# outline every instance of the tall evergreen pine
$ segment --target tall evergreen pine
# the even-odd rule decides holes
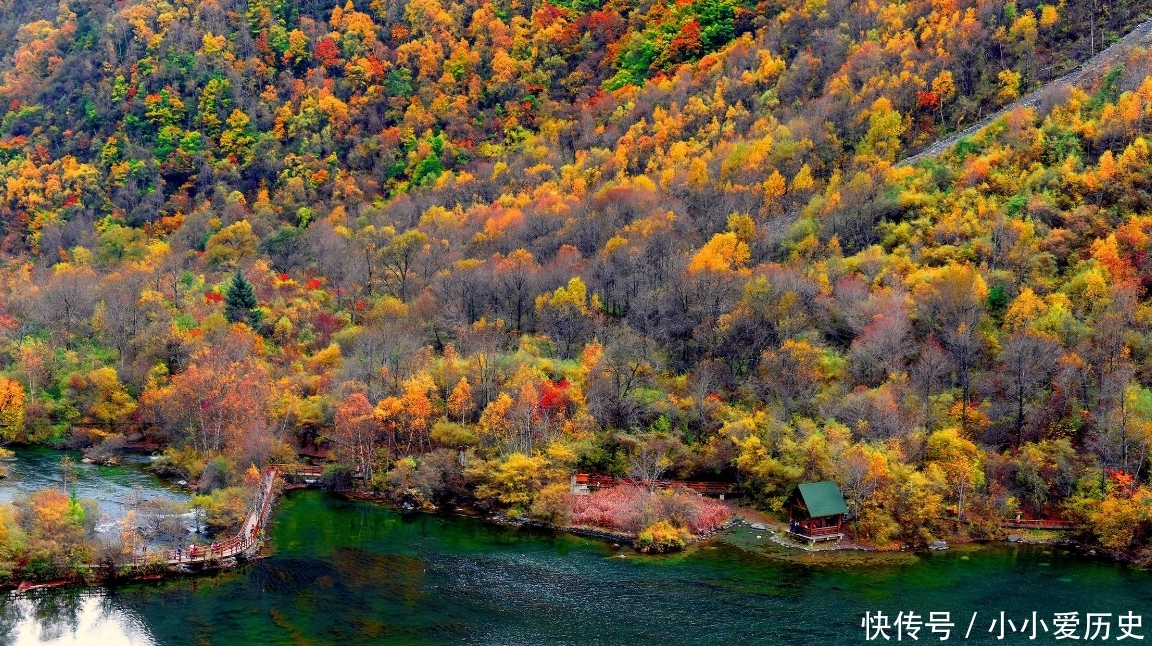
[[[226,291],[225,298],[225,316],[230,323],[245,322],[254,327],[258,322],[259,318],[256,308],[258,304],[252,285],[246,280],[238,267]]]

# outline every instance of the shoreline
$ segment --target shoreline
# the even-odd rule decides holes
[[[379,494],[354,490],[331,492],[344,500],[379,504],[399,513],[447,514],[472,518],[498,526],[539,529],[598,540],[615,548],[626,548],[635,551],[635,536],[594,527],[558,525],[534,519],[512,519],[501,513],[490,514],[477,509],[470,504],[456,503],[451,510],[440,507],[429,509],[408,508],[398,505]],[[20,579],[0,584],[0,590],[19,594],[72,586],[102,587],[199,577],[236,569],[267,556],[258,554],[247,560],[227,565],[213,565],[190,571],[172,568],[156,562],[156,569],[146,570],[134,575],[119,574],[120,566],[102,564],[89,566],[94,572],[114,568],[111,575],[82,576],[44,581]],[[741,527],[766,533],[768,540],[782,547],[809,553],[858,552],[880,554],[928,551],[928,548],[912,548],[907,545],[886,549],[851,542],[824,546],[807,546],[789,540],[781,529],[784,524],[769,519],[755,510],[749,510],[755,519],[734,511],[732,519],[708,533],[692,537],[678,553],[704,544],[726,533]],[[1137,569],[1142,569],[1139,560],[1130,555],[1069,540],[1029,540],[1021,535],[1021,540],[995,539],[952,539],[956,545],[979,544],[995,544],[1063,547],[1075,550],[1081,555],[1096,558],[1105,557]],[[281,489],[282,494],[313,487],[287,485]]]
[[[46,581],[37,581],[29,579],[20,579],[0,584],[0,591],[21,594],[43,590],[74,586],[95,587],[113,587],[120,585],[161,581],[172,579],[199,577],[209,574],[215,574],[239,568],[240,563],[232,565],[214,565],[195,570],[185,571],[164,567],[164,571],[146,570],[136,574],[123,574],[118,572],[108,575],[95,574],[90,576],[79,575]],[[109,567],[104,565],[90,566],[92,570],[101,570]],[[246,562],[258,560],[263,556],[256,556]],[[113,566],[117,571],[119,566]],[[162,567],[158,562],[157,567]]]
[[[472,518],[496,525],[510,527],[526,527],[540,529],[596,539],[618,546],[627,546],[635,551],[634,543],[637,537],[627,533],[593,526],[560,525],[541,520],[529,518],[510,518],[506,514],[479,509],[471,503],[457,502],[451,504],[451,509],[447,511],[448,504],[430,509],[423,509],[396,504],[381,494],[356,490],[332,492],[345,499],[380,504],[402,513],[444,513]],[[704,534],[696,535],[685,541],[685,549],[705,542],[724,532],[741,524],[742,519],[735,516],[724,524]]]
[[[593,539],[617,549],[625,548],[641,553],[636,547],[637,536],[607,528],[558,524],[527,517],[512,517],[481,502],[470,500],[420,507],[395,502],[382,493],[353,489],[330,492],[344,500],[377,503],[398,512],[450,513],[509,527],[539,529]],[[136,565],[105,562],[81,566],[71,575],[51,580],[17,578],[0,584],[0,590],[22,593],[75,585],[108,586],[163,580],[178,577],[195,577],[237,568],[245,562],[264,557],[255,554],[243,562],[204,564],[194,570],[160,562]],[[686,539],[684,547],[667,553],[683,552],[741,527],[762,532],[768,540],[784,548],[805,553],[862,552],[881,554],[888,552],[921,552],[926,548],[899,544],[884,548],[850,541],[806,545],[788,535],[785,524],[756,509],[728,504],[731,519],[712,530]],[[1032,536],[1027,530],[997,538],[974,539],[963,537],[948,537],[953,544],[980,543],[1000,543],[1066,547],[1084,556],[1098,557],[1103,556],[1138,569],[1147,569],[1139,556],[1085,544],[1053,534],[1049,536]],[[315,484],[303,484],[280,480],[279,493],[283,495],[295,490],[315,488]],[[163,480],[170,479],[161,474],[156,474]],[[948,549],[945,545],[931,549]]]
[[[260,553],[267,541],[264,532],[266,522],[271,519],[272,511],[276,498],[277,473],[274,467],[268,467],[261,477],[260,491],[239,529],[237,535],[221,544],[219,554],[202,554],[198,560],[194,551],[183,563],[178,555],[175,560],[163,550],[149,558],[139,557],[132,554],[122,554],[102,561],[62,567],[63,576],[48,581],[16,577],[0,584],[0,589],[22,592],[74,585],[97,586],[112,586],[116,584],[160,580],[176,576],[195,576],[233,569],[244,563],[262,558]],[[12,574],[25,575],[26,564]]]
[[[635,537],[625,533],[594,527],[558,525],[530,518],[510,518],[502,513],[478,509],[470,503],[453,502],[449,511],[444,504],[429,510],[399,505],[382,494],[355,490],[331,492],[344,499],[380,504],[400,513],[444,513],[472,518],[496,525],[511,527],[528,527],[596,539],[635,551],[634,545]],[[850,552],[862,552],[879,554],[933,551],[929,546],[911,546],[907,544],[897,544],[887,548],[848,541],[820,546],[807,546],[786,538],[785,524],[751,508],[734,508],[732,518],[723,525],[706,534],[695,536],[687,541],[683,550],[706,543],[724,533],[742,526],[765,532],[770,540],[780,546],[809,553]],[[1140,560],[1131,555],[1068,539],[1035,539],[1021,533],[1021,541],[1010,541],[1011,533],[1002,538],[986,538],[978,539],[950,537],[944,541],[949,546],[940,551],[945,551],[955,545],[1000,543],[1010,545],[1056,546],[1074,549],[1084,556],[1107,557],[1140,569]],[[302,489],[307,486],[285,487],[284,491]]]
[[[600,540],[615,545],[625,545],[634,550],[636,537],[626,533],[598,527],[562,525],[529,518],[510,518],[502,512],[493,512],[471,502],[448,503],[423,510],[412,505],[399,504],[380,493],[353,489],[329,492],[345,499],[382,504],[402,513],[418,511],[439,513],[448,506],[454,507],[451,513],[484,520],[499,525],[537,528]],[[846,551],[882,553],[891,552],[915,552],[941,548],[900,544],[884,547],[849,541],[809,545],[791,539],[785,529],[786,525],[756,509],[728,504],[733,516],[728,522],[702,535],[690,535],[681,551],[705,543],[723,532],[743,525],[769,533],[767,538],[782,547],[810,553]],[[948,546],[972,543],[999,543],[1060,546],[1071,548],[1086,556],[1097,557],[1104,556],[1139,569],[1152,570],[1152,561],[1137,554],[1086,543],[1054,535],[1050,537],[1034,537],[1028,535],[1029,530],[1010,530],[1001,538],[973,538],[953,536],[942,539]],[[137,441],[120,448],[122,452],[140,455],[154,455],[161,446]],[[53,450],[82,452],[85,450],[58,445],[33,443],[21,443],[14,445],[20,448],[48,448]],[[191,485],[178,485],[172,475],[158,472],[146,467],[145,471],[183,490],[191,490]],[[11,590],[26,584],[36,588],[45,584],[26,580],[18,580],[0,584],[0,589]],[[315,487],[315,484],[303,484],[284,481],[280,493]],[[176,570],[158,576],[199,574],[200,570],[189,572]],[[146,580],[153,577],[129,577],[129,580]],[[69,582],[84,583],[85,579],[81,577]]]

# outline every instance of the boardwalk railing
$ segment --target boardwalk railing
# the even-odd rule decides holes
[[[280,473],[286,476],[294,476],[317,479],[323,475],[325,467],[321,466],[299,465],[273,465]]]
[[[273,493],[273,487],[278,470],[273,466],[265,471],[259,494],[238,534],[226,540],[210,546],[193,546],[188,549],[162,550],[160,560],[168,565],[195,564],[209,563],[227,558],[244,557],[250,556],[260,544],[259,533],[265,526],[270,516]],[[134,557],[133,561],[134,565],[142,565],[156,558],[143,554]]]
[[[690,481],[666,479],[661,479],[654,482],[655,488],[662,489],[676,489],[685,488],[703,494],[710,494],[715,495],[729,493],[733,483],[701,481]],[[598,475],[594,474],[576,474],[574,482],[578,485],[585,485],[591,488],[608,488],[621,485],[631,485],[644,486],[650,483],[637,479]]]
[[[1074,529],[1074,524],[1069,522],[1056,520],[1040,519],[1024,519],[1016,520],[1003,520],[1000,524],[1002,528],[1025,529],[1069,530]]]
[[[813,537],[834,536],[843,532],[840,528],[833,526],[830,527],[808,528],[798,525],[794,527],[790,527],[790,532],[796,534],[804,536]]]
[[[270,466],[274,468],[282,475],[286,477],[296,476],[301,478],[318,480],[325,472],[326,466],[319,466],[292,464],[274,464]],[[363,471],[360,467],[351,472],[352,478],[363,478]]]

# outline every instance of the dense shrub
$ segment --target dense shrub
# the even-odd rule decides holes
[[[326,491],[333,492],[345,489],[350,488],[352,484],[352,470],[346,466],[333,464],[327,466],[324,470],[320,478],[321,487]]]
[[[651,492],[639,487],[627,486],[618,486],[600,490],[588,496],[576,497],[573,502],[571,518],[572,524],[604,528],[634,534],[654,523],[664,521],[697,535],[708,532],[724,524],[729,519],[729,511],[722,503],[687,491],[659,491]]]
[[[686,545],[685,535],[687,531],[675,527],[669,522],[661,520],[645,528],[638,534],[635,545],[639,551],[647,553],[664,553],[682,550]]]

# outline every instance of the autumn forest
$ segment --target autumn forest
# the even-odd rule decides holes
[[[1071,70],[1143,21],[1150,2],[947,0],[0,0],[0,434],[9,445],[44,444],[85,449],[98,460],[135,445],[164,452],[157,468],[194,483],[217,526],[238,523],[257,467],[327,456],[330,486],[358,485],[401,504],[429,509],[452,500],[543,522],[603,527],[674,545],[721,524],[728,509],[683,492],[624,490],[577,501],[568,491],[573,473],[730,482],[743,503],[777,516],[791,486],[834,479],[849,502],[852,540],[871,546],[923,545],[936,538],[1002,538],[1001,520],[1018,516],[1074,523],[1078,538],[1140,559],[1152,541],[1152,303],[1152,51],[1138,48],[1085,83],[1011,112],[941,155],[902,165],[899,161]],[[0,560],[17,561],[35,551],[86,559],[78,520],[28,504],[0,512]]]

